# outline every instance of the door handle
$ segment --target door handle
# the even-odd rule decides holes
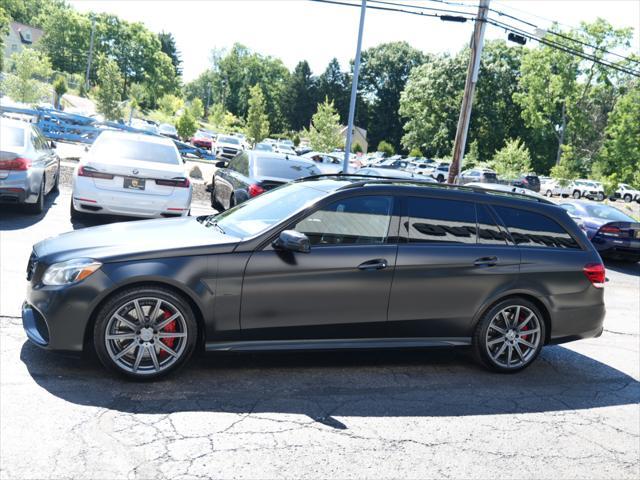
[[[387,259],[375,259],[368,261],[364,262],[358,266],[358,269],[363,270],[378,270],[385,269],[388,265]]]
[[[498,263],[498,258],[495,256],[489,256],[487,257],[482,257],[475,260],[474,263],[475,266],[494,266]]]

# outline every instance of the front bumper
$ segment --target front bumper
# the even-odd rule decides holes
[[[113,287],[113,283],[103,272],[99,270],[88,278],[76,284],[65,286],[43,286],[31,282],[28,287],[26,297],[22,309],[22,317],[23,327],[28,338],[34,345],[44,349],[71,352],[82,352],[84,344],[85,336],[91,318],[91,314],[109,290]]]

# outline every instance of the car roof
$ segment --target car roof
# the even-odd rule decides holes
[[[20,128],[27,129],[32,126],[32,123],[28,122],[29,121],[2,116],[2,125],[5,126],[19,127]]]
[[[362,175],[354,174],[327,174],[308,177],[296,180],[296,182],[323,182],[324,187],[327,191],[336,190],[344,190],[354,188],[361,188],[365,189],[379,187],[386,189],[394,189],[411,193],[422,194],[426,193],[444,196],[458,197],[462,199],[466,196],[468,200],[495,200],[499,202],[516,202],[521,205],[541,204],[557,208],[556,204],[542,196],[510,192],[464,185],[452,185],[444,183],[433,183],[417,178],[408,179],[392,178],[380,178]]]
[[[99,136],[100,139],[106,138],[109,139],[122,139],[131,140],[149,143],[153,143],[167,145],[175,145],[172,139],[158,135],[151,135],[147,134],[115,130],[104,130]]]

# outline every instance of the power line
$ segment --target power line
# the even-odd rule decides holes
[[[520,18],[503,11],[491,8],[490,11],[528,26],[538,29],[543,30],[547,33],[588,47],[619,58],[636,63],[640,63],[640,61],[609,51],[602,47],[596,46],[583,41],[553,30],[543,29],[539,26],[526,20]],[[406,8],[422,9],[427,10],[439,10],[431,7],[427,7],[420,5],[415,5],[399,2],[380,1],[375,3],[384,3]],[[428,0],[426,1],[451,5],[464,5],[458,2],[449,2],[445,0]],[[554,23],[560,23],[549,19],[545,19]],[[461,13],[468,14],[468,12],[458,12],[456,13]]]
[[[640,72],[625,68],[621,66],[585,53],[568,46],[560,44],[546,38],[541,37],[514,26],[492,19],[488,19],[487,22],[492,25],[521,35],[526,38],[584,59],[595,63],[633,76],[640,77]],[[423,13],[422,10],[434,10],[433,8],[393,2],[383,2],[386,4],[392,4],[402,8],[394,8],[383,6],[378,6],[370,5],[366,8],[377,10],[398,12],[428,17],[448,17],[437,13]],[[359,5],[345,1],[333,0],[310,0],[316,2],[355,7],[360,8]],[[475,17],[468,17],[461,17],[471,21],[476,21]],[[628,61],[633,61],[632,59],[625,57],[621,57]],[[469,15],[465,12],[455,12],[464,15]],[[406,10],[406,8],[412,8],[419,11]],[[590,45],[591,48],[599,48]],[[438,11],[443,9],[434,9]]]

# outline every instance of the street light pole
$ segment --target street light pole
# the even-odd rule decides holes
[[[490,0],[480,0],[478,12],[471,41],[471,56],[468,68],[467,75],[461,109],[456,134],[454,146],[453,156],[449,171],[448,182],[453,183],[458,181],[465,149],[475,87],[477,82],[481,55],[483,47],[484,35]]]
[[[359,29],[358,36],[356,54],[354,64],[354,71],[351,94],[348,120],[347,133],[342,171],[344,173],[348,173],[349,161],[351,149],[353,131],[354,127],[354,120],[360,64],[361,56],[361,49],[365,16],[366,8],[366,0],[362,0]]]

